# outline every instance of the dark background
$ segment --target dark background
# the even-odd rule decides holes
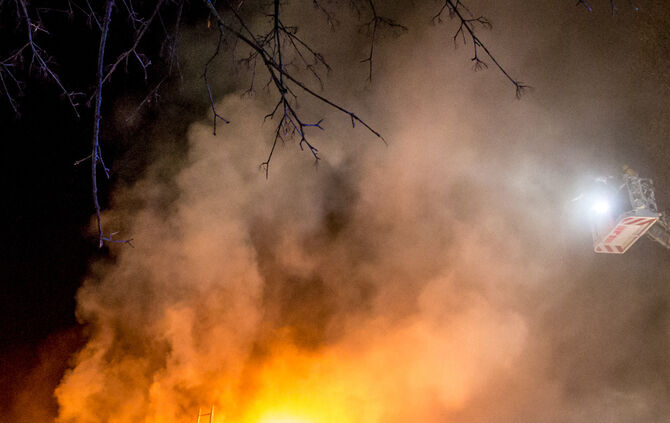
[[[47,398],[68,365],[70,355],[83,345],[85,334],[75,315],[76,293],[92,260],[107,258],[108,245],[99,250],[91,224],[94,211],[91,193],[90,160],[75,166],[74,162],[90,154],[93,114],[86,103],[95,83],[99,30],[91,27],[82,14],[70,18],[60,13],[43,14],[44,22],[54,37],[40,37],[39,43],[52,57],[51,65],[68,89],[87,91],[87,96],[79,97],[78,118],[54,82],[33,69],[29,74],[25,60],[15,71],[26,82],[20,94],[13,92],[18,102],[18,115],[3,96],[0,105],[0,230],[3,240],[0,244],[0,416],[5,413],[16,399],[17,387],[33,377],[41,378]],[[110,181],[99,171],[99,198],[103,209],[109,205],[109,192],[116,186],[128,183],[140,174],[148,161],[151,138],[136,136],[147,122],[171,121],[170,130],[176,133],[186,130],[187,124],[183,117],[203,113],[206,103],[193,104],[173,93],[173,84],[179,84],[174,75],[163,82],[162,101],[171,103],[171,107],[142,109],[130,124],[121,124],[112,112],[121,98],[138,104],[155,83],[168,73],[168,61],[155,57],[146,82],[132,66],[117,72],[103,90],[102,150],[104,158],[113,175]],[[5,6],[0,17],[0,55],[5,58],[25,42],[24,27],[16,27],[16,16]],[[128,44],[133,32],[127,28],[128,22],[114,15],[114,36],[109,39],[107,58],[116,57]],[[149,33],[141,46],[151,52],[163,41],[160,35]],[[184,10],[183,25],[188,26],[202,10],[188,7]],[[41,365],[43,353],[55,359],[45,368]],[[55,403],[45,407],[45,412],[54,411]]]

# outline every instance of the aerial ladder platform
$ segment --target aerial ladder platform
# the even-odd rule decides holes
[[[592,220],[592,229],[594,248],[595,253],[618,254],[623,254],[642,237],[646,235],[667,249],[670,249],[670,225],[665,213],[659,211],[656,202],[653,181],[647,178],[642,178],[634,171],[624,165],[623,185],[619,188],[619,192],[625,188],[628,194],[628,210],[615,217],[611,212],[607,202],[602,200],[595,204],[592,210],[596,211]]]

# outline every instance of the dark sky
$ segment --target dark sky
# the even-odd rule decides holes
[[[14,113],[7,101],[1,104],[2,173],[3,205],[2,231],[7,241],[2,246],[3,287],[1,301],[3,329],[0,333],[0,347],[2,351],[26,344],[34,347],[49,334],[75,325],[74,295],[92,259],[106,256],[106,246],[101,252],[91,246],[92,235],[88,228],[93,210],[90,187],[90,161],[74,167],[74,162],[90,154],[93,115],[84,98],[78,109],[81,116],[77,117],[53,82],[33,70],[27,79],[21,96],[17,97],[19,114]],[[140,102],[152,80],[146,82],[132,72],[138,69],[129,68],[129,73],[121,72],[106,86],[103,105],[104,155],[115,174],[114,180],[100,182],[101,200],[106,207],[110,187],[138,174],[148,159],[146,152],[151,149],[150,141],[133,133],[141,125],[156,120],[156,109],[143,116],[138,116],[133,126],[122,126],[111,116],[115,104],[128,97]],[[44,21],[58,36],[41,38],[41,45],[53,55],[54,69],[67,86],[86,89],[94,86],[98,36],[79,12],[72,20],[57,12],[44,14]],[[109,45],[109,54],[116,53],[127,44],[129,35],[125,22],[119,22]],[[173,98],[173,103],[159,111],[166,121],[178,113],[183,118],[191,113],[188,101]],[[1,28],[9,35],[16,24],[15,15],[5,12]],[[25,40],[19,31],[3,48],[3,53]],[[163,61],[155,60],[152,77],[165,71]],[[185,131],[185,125],[171,125],[171,131]],[[188,25],[191,9],[185,8],[184,22]],[[154,48],[154,39],[147,37],[146,49]],[[130,155],[127,161],[119,163],[119,157]],[[170,97],[169,87],[164,97]]]
[[[511,86],[492,65],[486,72],[470,72],[470,45],[453,49],[454,24],[425,25],[431,8],[424,5],[411,12],[396,4],[386,4],[386,13],[403,17],[411,29],[406,35],[383,37],[372,84],[365,82],[367,37],[346,20],[336,32],[321,33],[323,23],[287,6],[287,18],[297,21],[334,63],[326,91],[367,117],[391,142],[384,148],[362,130],[350,132],[348,120],[318,105],[306,107],[327,117],[328,129],[318,140],[325,158],[316,173],[306,155],[287,142],[268,183],[256,169],[268,152],[270,127],[257,124],[268,110],[267,92],[240,100],[249,78],[243,71],[233,75],[222,58],[217,100],[234,121],[219,138],[210,137],[206,95],[199,76],[215,39],[199,7],[187,11],[183,35],[183,80],[169,79],[159,104],[128,125],[124,120],[150,86],[132,73],[115,77],[104,93],[103,148],[114,178],[101,184],[106,221],[133,237],[137,245],[98,249],[89,228],[92,211],[88,166],[72,165],[89,150],[92,116],[87,108],[78,119],[50,81],[29,78],[18,118],[6,103],[0,103],[2,215],[0,257],[0,416],[16,417],[28,397],[14,383],[23,379],[47,399],[40,418],[53,418],[56,405],[52,392],[67,367],[77,368],[58,392],[66,422],[84,422],[98,411],[106,418],[157,416],[185,419],[199,406],[214,403],[243,422],[251,421],[268,382],[289,391],[311,388],[277,382],[275,361],[303,359],[295,371],[315,374],[329,386],[356,381],[362,388],[351,395],[367,398],[365,389],[378,381],[374,405],[407,400],[406,410],[368,411],[372,421],[485,421],[495,415],[506,421],[660,421],[669,409],[660,400],[670,392],[668,252],[644,239],[623,257],[593,255],[587,226],[574,216],[568,201],[591,176],[616,173],[625,162],[656,181],[659,206],[670,206],[669,149],[667,145],[670,35],[667,5],[640,3],[636,13],[623,1],[613,17],[605,0],[591,12],[555,1],[537,8],[511,1],[501,5],[472,4],[493,21],[494,29],[484,33],[487,44],[511,73],[534,88],[518,102]],[[54,18],[50,28],[65,38],[49,46],[63,60],[58,69],[67,81],[91,89],[97,32]],[[122,393],[80,389],[78,380],[104,381]],[[97,404],[75,410],[77,393]],[[331,356],[350,357],[350,366],[328,362]],[[458,381],[435,385],[435,372]],[[390,387],[398,383],[415,388],[400,394]],[[244,411],[229,411],[234,400],[240,400]],[[128,39],[112,39],[112,52]],[[157,61],[154,79],[166,65]],[[74,318],[77,307],[86,329]],[[136,406],[133,395],[147,400]]]
[[[68,365],[67,357],[76,351],[83,339],[75,314],[75,295],[92,260],[106,258],[108,247],[98,250],[89,226],[93,211],[90,180],[90,161],[74,167],[74,162],[90,154],[93,115],[84,103],[78,109],[78,118],[53,82],[33,70],[28,77],[19,70],[25,81],[21,95],[16,97],[19,113],[14,112],[7,101],[0,102],[1,178],[3,196],[0,227],[5,239],[0,248],[1,287],[0,298],[0,415],[9,416],[10,408],[16,406],[16,380],[31,379],[31,374],[45,373],[43,384],[49,387],[44,391],[47,399]],[[53,68],[67,86],[89,91],[94,84],[98,35],[78,13],[72,21],[59,12],[44,13],[44,21],[57,36],[40,38],[40,43],[53,57]],[[124,176],[140,173],[147,159],[142,152],[150,149],[149,142],[134,147],[128,131],[120,134],[115,122],[105,122],[113,107],[104,102],[103,139],[117,141],[104,144],[105,156],[115,174],[114,181],[100,181],[100,199],[106,207],[110,186],[124,182]],[[127,96],[142,95],[148,84],[132,72],[128,74],[120,73],[105,89],[105,100],[112,104]],[[3,5],[3,18],[0,27],[7,42],[2,47],[3,57],[26,40],[23,33],[15,31],[16,16]],[[127,43],[129,35],[125,28],[110,40],[110,52],[115,53]],[[40,365],[46,355],[60,357],[60,363],[50,366]],[[158,60],[153,69],[157,74],[166,70]],[[183,103],[180,108],[181,117],[190,113]],[[119,158],[127,154],[135,155],[121,164]],[[47,415],[54,412],[54,403],[46,406]],[[162,111],[169,118],[171,109],[167,107]],[[147,119],[156,119],[150,112]],[[144,123],[139,116],[136,124]]]

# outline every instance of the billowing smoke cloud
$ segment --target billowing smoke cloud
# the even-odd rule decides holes
[[[281,146],[271,164],[269,180],[257,168],[268,152],[273,126],[262,118],[272,107],[261,90],[251,101],[231,92],[217,104],[233,122],[214,137],[207,121],[193,123],[188,134],[188,157],[163,159],[180,163],[180,170],[167,181],[155,171],[117,195],[117,206],[107,219],[130,222],[136,248],[116,248],[114,263],[97,263],[78,295],[78,317],[87,324],[89,340],[56,391],[60,407],[58,423],[192,422],[200,409],[214,406],[216,422],[557,422],[659,422],[669,416],[670,378],[667,266],[651,244],[621,257],[594,257],[590,251],[588,225],[570,213],[568,204],[580,174],[601,172],[628,152],[614,135],[635,87],[620,86],[624,70],[608,68],[627,55],[618,51],[593,53],[593,62],[577,66],[586,50],[596,44],[589,29],[572,36],[557,33],[584,26],[575,10],[552,5],[566,25],[540,29],[544,11],[509,8],[485,11],[502,22],[491,37],[494,51],[514,74],[521,74],[536,86],[536,93],[517,103],[512,90],[492,69],[484,75],[470,73],[460,48],[452,53],[451,28],[423,26],[430,9],[403,15],[415,30],[378,48],[376,79],[366,88],[349,72],[334,72],[327,88],[381,130],[390,143],[387,147],[330,110],[305,107],[300,112],[325,118],[326,132],[313,134],[324,158],[317,169],[293,141]],[[347,52],[325,45],[331,55],[357,59],[359,51]],[[612,23],[601,32],[621,42]]]

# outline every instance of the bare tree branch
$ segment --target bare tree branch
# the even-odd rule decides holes
[[[480,70],[489,67],[486,63],[480,59],[479,52],[483,51],[499,70],[515,87],[515,94],[517,98],[521,98],[525,90],[530,87],[511,76],[508,72],[498,61],[475,33],[475,25],[479,25],[485,28],[491,28],[490,22],[485,17],[473,17],[472,13],[464,6],[461,0],[444,0],[442,7],[432,19],[433,22],[441,22],[441,17],[445,10],[448,12],[451,18],[458,18],[460,25],[453,37],[455,42],[460,36],[465,44],[467,42],[466,33],[473,45],[474,54],[472,58],[473,66],[474,70]],[[465,17],[464,13],[467,13],[470,17]]]
[[[28,44],[32,52],[32,58],[28,69],[31,69],[34,63],[37,62],[38,70],[44,74],[49,76],[58,86],[61,90],[63,94],[68,100],[77,117],[79,117],[79,113],[77,109],[77,105],[74,100],[75,96],[79,93],[70,92],[65,88],[57,74],[52,70],[48,64],[48,58],[45,58],[45,51],[39,47],[34,40],[33,36],[33,32],[42,31],[44,30],[39,23],[35,23],[31,20],[26,3],[26,0],[17,0],[17,6],[20,5],[26,27],[27,33]]]
[[[92,194],[96,217],[98,241],[99,248],[102,248],[105,242],[116,243],[125,243],[132,246],[132,239],[122,240],[116,240],[112,238],[117,232],[110,233],[109,235],[105,235],[102,227],[101,210],[98,197],[98,188],[97,173],[98,165],[100,165],[108,179],[110,177],[108,168],[104,164],[100,142],[100,129],[102,98],[102,90],[104,82],[103,75],[104,69],[104,59],[111,19],[111,15],[114,4],[114,0],[107,0],[105,8],[105,13],[103,17],[101,31],[98,57],[97,76],[97,86],[95,100],[94,120],[92,142],[92,148],[90,156],[91,162],[91,172]],[[87,158],[74,163],[78,164]]]
[[[577,0],[576,6],[583,6],[588,12],[592,12],[593,10],[592,6],[585,0]],[[612,15],[615,15],[619,10],[615,0],[609,0],[609,7]],[[639,10],[634,4],[632,0],[628,0],[629,5],[632,10],[636,12]]]
[[[131,120],[147,105],[155,101],[175,69],[181,78],[181,69],[177,54],[178,37],[185,0],[155,0],[151,2],[124,0],[99,2],[87,0],[64,0],[63,5],[42,7],[33,4],[36,0],[0,0],[0,12],[8,12],[13,19],[15,5],[17,25],[13,32],[25,34],[16,45],[5,47],[0,58],[0,92],[15,113],[19,113],[17,97],[22,95],[24,84],[21,72],[35,71],[58,86],[79,117],[77,96],[85,94],[67,90],[57,72],[60,63],[39,46],[44,37],[54,37],[43,24],[42,15],[54,14],[86,24],[96,34],[100,31],[95,85],[85,89],[93,115],[93,130],[90,155],[74,163],[80,164],[90,159],[93,201],[96,214],[99,247],[106,242],[131,242],[113,239],[115,233],[107,234],[103,231],[97,181],[99,168],[109,179],[109,170],[103,161],[101,144],[102,92],[120,65],[136,61],[141,70],[135,70],[145,79],[147,93],[127,119]],[[353,127],[360,124],[385,143],[383,136],[356,114],[323,94],[324,78],[332,69],[325,59],[294,26],[287,22],[281,0],[273,0],[267,23],[259,33],[245,21],[244,1],[219,0],[217,9],[215,0],[203,0],[209,14],[208,27],[214,21],[219,32],[214,52],[205,64],[202,75],[207,91],[213,118],[213,133],[216,134],[218,120],[229,123],[217,110],[213,86],[216,59],[226,44],[227,37],[234,40],[233,55],[240,45],[246,57],[238,62],[246,65],[251,75],[249,93],[253,93],[256,75],[267,79],[267,85],[275,99],[274,109],[264,118],[275,121],[274,136],[267,158],[261,165],[268,177],[270,164],[278,144],[289,139],[299,140],[299,147],[310,152],[316,163],[320,160],[319,151],[309,137],[312,133],[310,128],[324,130],[322,118],[305,118],[309,113],[301,109],[299,102],[306,98],[344,113],[351,121]],[[510,76],[479,38],[474,29],[490,28],[490,22],[482,16],[477,17],[459,0],[443,0],[442,7],[433,20],[439,22],[444,11],[459,21],[459,26],[453,38],[474,44],[473,68],[478,71],[489,66],[482,60],[485,56],[515,85],[518,97],[526,86]],[[367,57],[361,61],[368,64],[368,80],[372,80],[377,44],[385,31],[396,33],[407,31],[405,26],[383,15],[381,0],[341,0],[350,6],[360,21],[360,30],[367,31],[370,41]],[[325,17],[325,26],[332,30],[340,23],[329,9],[328,0],[310,0],[317,13]],[[118,42],[109,43],[111,19],[115,20],[114,35],[128,31],[132,38],[121,50]],[[156,78],[151,62],[158,61],[160,73]],[[610,0],[612,11],[616,10],[615,1]]]
[[[322,13],[326,19],[326,21],[331,30],[333,30],[339,25],[339,21],[334,17],[332,13],[323,6],[321,1],[317,0],[312,0],[314,8]]]
[[[323,130],[322,119],[315,123],[308,123],[300,117],[286,95],[292,91],[287,83],[289,81],[312,97],[349,116],[354,127],[356,122],[360,123],[384,142],[382,135],[352,112],[317,93],[287,71],[284,62],[284,56],[282,52],[282,35],[287,36],[291,33],[281,21],[279,0],[274,0],[273,29],[269,33],[259,37],[254,35],[234,8],[230,4],[226,4],[242,28],[248,35],[244,34],[234,27],[226,23],[211,0],[204,0],[211,14],[223,29],[234,36],[252,49],[256,57],[261,59],[280,97],[273,111],[265,117],[272,119],[277,112],[281,110],[281,116],[277,125],[273,142],[268,158],[260,165],[265,171],[267,177],[271,160],[276,147],[279,141],[284,141],[285,137],[296,135],[300,137],[299,145],[301,149],[308,149],[317,162],[320,159],[317,148],[308,141],[305,130],[310,127],[315,127]],[[301,43],[294,37],[295,42]],[[312,49],[308,50],[316,55]]]
[[[97,83],[93,130],[91,158],[91,176],[93,201],[96,215],[99,248],[102,248],[106,240],[111,240],[111,237],[105,237],[102,227],[101,216],[101,209],[98,198],[98,192],[97,173],[98,161],[102,166],[105,173],[109,178],[109,173],[102,160],[101,150],[99,141],[102,99],[103,75],[104,58],[110,23],[111,23],[111,16],[114,0],[107,0],[100,39],[98,58],[97,75]]]
[[[126,61],[126,64],[131,55],[135,57],[138,63],[141,67],[145,76],[145,81],[147,78],[147,69],[151,62],[142,54],[138,52],[137,48],[160,9],[164,1],[165,0],[158,0],[152,13],[148,19],[142,23],[135,37],[133,45],[127,50],[121,54],[111,66],[103,78],[103,83],[107,82],[118,66],[121,62]]]
[[[213,115],[213,135],[216,135],[216,126],[217,118],[221,120],[225,123],[229,125],[230,121],[226,119],[217,112],[210,84],[208,79],[208,75],[209,67],[212,62],[219,54],[224,35],[223,28],[221,25],[218,25],[219,35],[215,51],[206,63],[204,69],[202,76],[204,80],[207,90],[211,108]]]
[[[132,122],[144,105],[157,102],[159,95],[159,91],[163,83],[169,78],[169,74],[163,77],[154,87],[144,98],[138,105],[134,110],[126,119],[126,123]]]
[[[372,15],[372,17],[368,22],[364,24],[370,36],[370,46],[368,58],[361,61],[361,63],[369,62],[369,70],[368,81],[372,81],[373,69],[373,59],[375,42],[377,38],[377,32],[380,27],[385,26],[393,30],[398,30],[404,32],[408,30],[405,26],[397,23],[392,19],[378,15],[375,5],[374,0],[368,0],[368,4]]]

